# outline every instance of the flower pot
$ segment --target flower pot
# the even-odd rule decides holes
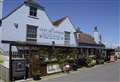
[[[32,78],[33,76],[33,80],[41,80],[40,75],[33,75]]]

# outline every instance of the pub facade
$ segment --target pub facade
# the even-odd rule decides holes
[[[60,55],[68,50],[70,51],[69,48],[71,49],[77,46],[76,44],[76,40],[74,34],[75,30],[76,31],[69,18],[68,17],[64,17],[56,21],[51,21],[46,13],[45,8],[40,5],[37,3],[31,0],[28,0],[21,4],[16,8],[9,14],[1,19],[0,34],[1,32],[0,39],[1,43],[0,44],[0,48],[3,54],[5,55],[9,55],[10,56],[9,64],[9,68],[15,68],[11,71],[14,71],[13,75],[12,73],[12,77],[16,76],[16,71],[19,70],[19,67],[26,66],[25,70],[26,68],[28,71],[27,77],[31,77],[33,69],[34,70],[38,70],[39,68],[42,73],[43,71],[42,75],[45,75],[49,73],[57,72],[61,71],[58,65],[53,66],[49,65],[46,68],[46,64],[41,64],[42,60],[46,61],[47,63],[49,60],[53,61],[57,61],[57,59],[53,56],[59,53]],[[15,62],[15,60],[17,61],[21,61],[21,63],[25,63],[24,65],[20,66],[21,65],[19,62]],[[24,62],[20,60],[25,60]],[[1,4],[2,6],[2,1]]]
[[[61,66],[60,64],[66,60],[71,59],[75,59],[79,57],[83,51],[87,54],[83,55],[89,55],[89,51],[92,55],[92,53],[97,53],[96,50],[101,50],[102,47],[103,49],[103,45],[99,44],[100,39],[98,39],[99,35],[95,32],[96,37],[94,38],[97,38],[95,42],[93,38],[92,39],[93,43],[89,43],[90,41],[86,39],[82,42],[78,42],[82,40],[81,36],[80,34],[80,38],[78,38],[79,36],[77,35],[81,32],[77,32],[77,31],[74,25],[72,24],[70,19],[66,16],[59,19],[55,21],[51,21],[48,16],[44,7],[37,3],[32,0],[26,0],[25,2],[21,4],[5,17],[2,17],[2,13],[1,11],[0,26],[0,50],[3,54],[8,56],[9,58],[9,66],[8,66],[10,74],[9,76],[11,81],[15,79],[24,78],[28,78],[32,77],[32,73],[37,69],[39,73],[40,71],[42,75],[45,75],[62,71]],[[3,2],[4,0],[1,0],[0,3],[1,10],[2,12],[2,8]],[[83,36],[85,34],[83,34],[82,37],[87,37],[89,36]],[[87,44],[85,41],[89,41],[88,42]],[[86,52],[87,49],[87,53]]]

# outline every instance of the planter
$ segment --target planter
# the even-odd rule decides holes
[[[33,80],[41,80],[40,75],[33,75],[32,78],[33,76]]]
[[[32,73],[33,80],[41,80],[40,76],[41,78],[41,74],[40,71],[36,70],[35,69]]]

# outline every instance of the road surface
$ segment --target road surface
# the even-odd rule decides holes
[[[119,75],[120,71],[120,60],[114,63],[106,63],[103,65],[98,66],[93,68],[89,68],[88,70],[77,71],[79,72],[69,74],[64,76],[52,79],[46,80],[41,81],[43,80],[39,81],[42,82],[120,82],[120,73]]]

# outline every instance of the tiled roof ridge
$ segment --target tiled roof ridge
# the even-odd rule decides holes
[[[53,25],[58,26],[67,18],[69,17],[67,16],[65,16],[55,21],[52,21]]]

